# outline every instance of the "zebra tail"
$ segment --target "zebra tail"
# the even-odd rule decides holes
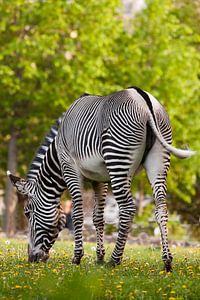
[[[194,155],[195,155],[196,152],[188,149],[184,149],[186,150],[176,148],[166,142],[166,141],[163,137],[159,130],[160,129],[157,129],[153,116],[151,112],[149,112],[149,122],[152,129],[154,133],[159,141],[163,146],[164,148],[177,157],[182,159],[190,157]]]

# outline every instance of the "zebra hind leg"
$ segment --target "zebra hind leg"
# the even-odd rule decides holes
[[[156,142],[151,150],[148,155],[144,163],[144,167],[146,168],[147,174],[152,188],[156,206],[155,211],[155,218],[159,227],[161,235],[162,247],[163,252],[162,257],[164,263],[165,269],[168,272],[172,271],[172,262],[173,258],[171,253],[169,249],[168,236],[167,230],[168,214],[166,200],[166,179],[170,163],[169,157],[169,153],[167,153],[159,143],[160,142]]]
[[[162,258],[165,266],[165,270],[168,272],[172,272],[172,262],[173,258],[171,253],[169,249],[168,238],[167,228],[168,216],[167,205],[165,199],[165,192],[163,192],[162,188],[157,188],[157,183],[159,186],[159,179],[155,184],[153,188],[156,205],[155,214],[155,218],[157,222],[160,229],[162,244],[163,251]]]
[[[134,202],[132,196],[130,189],[130,181],[126,176],[124,179],[115,177],[111,179],[112,190],[119,207],[119,226],[118,235],[115,247],[112,253],[110,265],[120,264],[122,259],[122,258],[129,231],[131,227],[133,217],[134,217],[136,211],[136,207]]]
[[[83,257],[84,253],[83,246],[83,237],[82,233],[83,221],[83,206],[82,201],[80,177],[71,165],[65,165],[64,170],[64,178],[71,196],[72,200],[73,207],[72,212],[72,219],[74,230],[75,247],[74,252],[74,257],[72,261],[73,264],[79,265],[82,257]]]
[[[108,184],[106,183],[93,182],[93,187],[95,194],[95,202],[93,214],[93,222],[96,229],[97,243],[96,253],[97,255],[97,263],[101,264],[104,260],[105,251],[103,243],[104,220],[104,211],[105,199],[107,194],[107,190]]]

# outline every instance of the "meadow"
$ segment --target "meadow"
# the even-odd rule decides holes
[[[2,239],[0,242],[0,299],[53,299],[82,299],[141,299],[157,299],[180,300],[185,299],[189,300],[200,299],[200,248],[171,248],[174,256],[173,273],[167,273],[163,270],[163,266],[160,248],[156,248],[148,246],[127,246],[122,265],[112,268],[105,265],[100,266],[95,264],[95,245],[88,243],[85,246],[85,254],[80,266],[71,265],[71,261],[73,254],[73,242],[64,242],[58,241],[53,247],[49,261],[46,263],[41,263],[31,264],[27,262],[27,245],[25,241],[10,240],[8,241]],[[113,248],[113,244],[106,244],[106,261],[109,262],[109,257]]]

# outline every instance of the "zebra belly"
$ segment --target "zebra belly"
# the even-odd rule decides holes
[[[97,156],[93,156],[79,162],[79,168],[82,175],[87,178],[91,180],[102,182],[106,182],[110,181],[110,178],[104,161],[102,157]]]
[[[78,162],[80,163],[79,164],[79,168],[82,175],[87,178],[91,180],[102,182],[109,182],[110,180],[109,174],[105,164],[105,162],[103,158],[99,156],[93,156]],[[138,149],[134,149],[132,154],[132,158],[130,161],[130,167],[128,173],[126,175],[131,177],[140,170],[141,163],[145,148],[145,144],[144,142],[142,143],[136,148]],[[123,166],[123,158],[121,162]]]

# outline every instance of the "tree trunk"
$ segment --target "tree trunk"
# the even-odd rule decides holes
[[[4,226],[6,233],[7,236],[10,237],[14,235],[16,230],[15,214],[17,201],[16,193],[8,177],[7,176],[6,184],[4,201],[5,203],[5,226]],[[8,157],[7,168],[12,174],[16,174],[16,165],[17,149],[16,145],[17,135],[12,129],[10,140],[8,146]]]
[[[144,199],[144,181],[142,178],[139,182],[139,197],[138,201],[139,199],[138,208],[138,215],[141,216],[143,212],[143,208],[142,206]]]

